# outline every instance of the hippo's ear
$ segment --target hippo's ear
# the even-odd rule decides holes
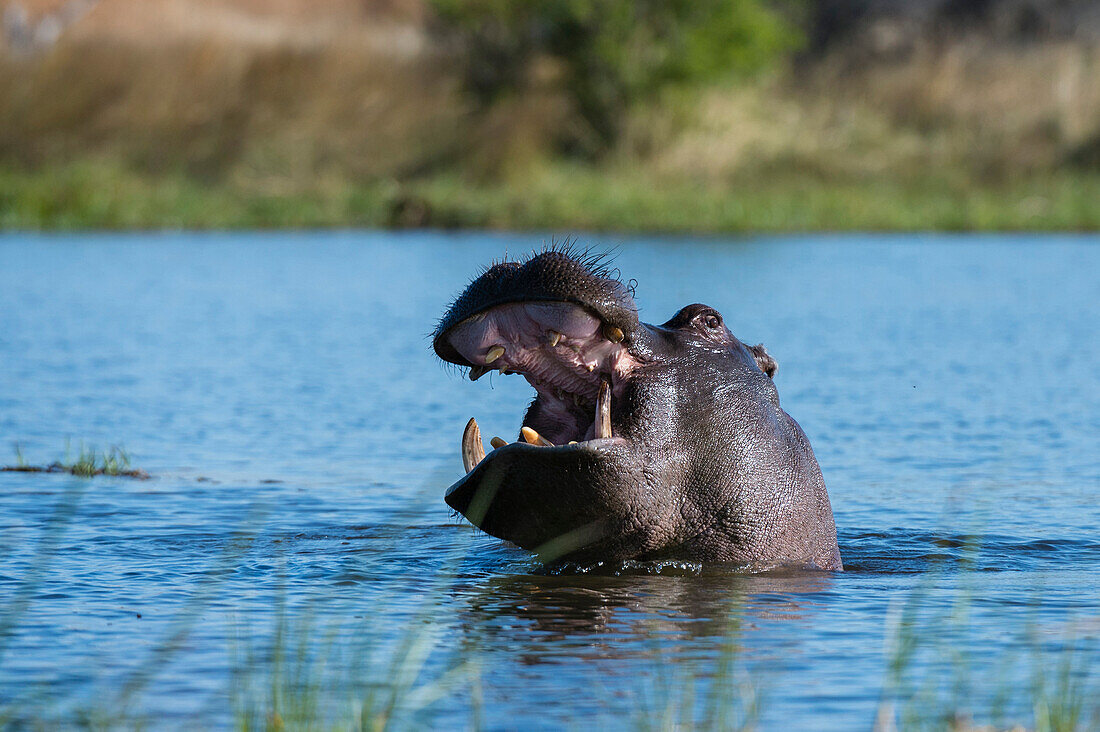
[[[773,378],[778,368],[778,363],[767,351],[763,344],[759,344],[752,346],[745,345],[755,358],[757,364],[760,368],[769,378]]]

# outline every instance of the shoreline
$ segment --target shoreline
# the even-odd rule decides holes
[[[479,183],[455,174],[442,174],[401,183],[310,179],[300,186],[287,181],[202,180],[182,174],[144,174],[113,164],[89,162],[24,171],[0,166],[0,231],[134,231],[176,229],[334,229],[341,228],[530,231],[567,229],[600,232],[675,234],[768,234],[832,232],[1100,232],[1100,172],[1063,170],[994,182],[951,180],[950,175],[829,181],[798,173],[724,182],[650,178],[643,169],[605,170],[588,166],[550,165],[519,181]]]

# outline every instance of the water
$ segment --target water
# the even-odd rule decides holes
[[[724,567],[669,564],[542,571],[526,554],[476,532],[448,511],[441,493],[461,472],[459,441],[464,421],[475,414],[485,435],[513,436],[532,390],[517,376],[471,382],[434,360],[427,335],[452,296],[490,259],[538,246],[543,236],[347,233],[0,236],[0,441],[19,441],[29,462],[52,462],[71,445],[123,443],[153,481],[0,473],[0,622],[13,624],[0,656],[0,719],[143,719],[154,727],[231,725],[252,707],[291,715],[294,704],[272,702],[269,690],[300,670],[322,718],[339,721],[379,683],[419,671],[398,707],[405,722],[497,728],[639,725],[684,708],[705,716],[709,688],[731,689],[721,705],[758,714],[762,728],[869,729],[888,702],[901,720],[948,707],[981,719],[1030,720],[1036,678],[1055,679],[1063,663],[1087,686],[1100,656],[1100,449],[1100,242],[1094,237],[829,237],[733,240],[589,238],[590,244],[620,245],[616,266],[636,283],[643,321],[661,322],[688,302],[713,304],[740,339],[765,343],[781,364],[776,379],[783,404],[810,436],[830,489],[846,573],[743,575]]]

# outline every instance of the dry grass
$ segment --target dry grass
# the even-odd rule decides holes
[[[453,156],[463,137],[466,113],[456,82],[441,67],[441,60],[426,54],[409,60],[387,58],[351,40],[312,48],[243,46],[216,42],[168,45],[151,52],[144,46],[119,42],[64,42],[39,58],[3,60],[0,70],[0,157],[31,168],[81,157],[109,156],[145,171],[181,170],[189,175],[208,176],[261,174],[300,180],[335,170],[355,178],[407,175],[437,165]]]
[[[720,181],[747,174],[770,175],[800,170],[821,180],[897,180],[945,173],[969,179],[973,184],[1001,183],[1024,176],[1047,174],[1082,157],[1082,152],[1100,133],[1100,50],[1076,44],[1048,44],[1017,48],[989,47],[975,41],[920,49],[904,60],[857,67],[840,56],[749,85],[712,89],[690,100],[690,112],[674,111],[679,121],[662,140],[646,142],[655,171],[706,181]],[[648,135],[654,121],[645,119],[639,136]]]
[[[1100,73],[1100,49],[1072,42],[1009,46],[994,44],[971,38],[944,45],[925,44],[903,63],[871,64],[853,73],[835,63],[822,65],[814,81],[819,89],[840,91],[841,104],[863,103],[885,116],[894,126],[929,136],[938,132],[947,135],[955,144],[943,151],[950,158],[960,158],[989,167],[1030,171],[1059,165],[1074,150],[1100,131],[1100,87],[1095,81]]]

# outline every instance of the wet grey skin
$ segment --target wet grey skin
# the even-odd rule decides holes
[[[445,501],[483,531],[536,553],[545,560],[606,561],[671,559],[732,562],[749,567],[795,566],[828,570],[842,570],[832,510],[818,463],[802,429],[781,407],[773,378],[778,366],[763,346],[749,346],[731,334],[717,310],[701,304],[687,305],[661,326],[639,322],[632,292],[610,273],[601,259],[565,249],[550,249],[521,262],[496,263],[473,281],[446,312],[433,336],[433,349],[443,360],[468,368],[474,381],[490,370],[521,374],[537,389],[516,442],[495,439],[487,455],[476,421],[471,418],[460,443],[467,474],[447,490]]]

